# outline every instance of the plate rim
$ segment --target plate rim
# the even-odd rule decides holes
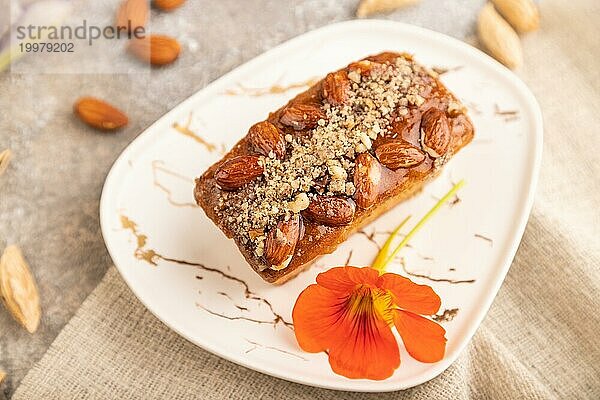
[[[112,165],[103,184],[99,207],[100,226],[103,239],[108,252],[114,265],[129,288],[146,309],[169,328],[188,341],[210,353],[241,366],[287,381],[320,388],[341,391],[366,392],[389,392],[407,389],[424,383],[436,377],[453,364],[472,338],[484,319],[503,284],[522,239],[533,205],[540,172],[543,144],[543,119],[540,107],[533,93],[517,75],[482,51],[460,40],[439,32],[409,24],[390,20],[368,19],[337,22],[303,33],[283,42],[240,65],[211,82],[182,101],[161,116],[148,126],[123,149]],[[434,364],[425,373],[409,382],[398,383],[391,381],[348,380],[340,384],[314,383],[284,374],[256,363],[245,363],[197,338],[192,338],[177,327],[167,322],[144,301],[123,269],[116,261],[116,251],[109,243],[108,238],[112,229],[109,225],[110,217],[114,216],[114,210],[109,210],[111,185],[120,166],[127,161],[125,157],[153,135],[153,129],[188,104],[192,103],[206,91],[226,80],[243,69],[249,69],[283,48],[292,46],[311,37],[330,34],[338,30],[376,28],[398,29],[421,35],[427,35],[438,41],[445,42],[456,48],[469,52],[479,58],[497,73],[509,80],[515,86],[529,108],[532,116],[533,152],[527,172],[529,172],[529,187],[525,197],[524,206],[520,211],[513,238],[508,249],[499,260],[501,278],[495,281],[490,292],[494,296],[486,296],[484,304],[476,310],[472,319],[477,322],[471,325],[465,334],[466,340],[442,361]]]

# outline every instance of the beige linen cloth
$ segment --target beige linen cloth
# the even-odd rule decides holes
[[[455,363],[440,376],[420,386],[406,391],[383,394],[369,394],[334,392],[291,383],[261,374],[221,359],[184,340],[156,319],[133,295],[113,267],[60,334],[41,361],[30,371],[14,395],[14,400],[51,399],[363,399],[488,399],[600,399],[600,184],[600,48],[599,9],[597,0],[576,2],[580,7],[556,0],[543,16],[543,29],[525,38],[525,66],[519,73],[536,95],[544,111],[545,139],[542,170],[534,208],[520,248],[505,282],[489,313],[470,344]]]

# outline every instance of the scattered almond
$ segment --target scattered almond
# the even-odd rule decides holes
[[[137,28],[144,27],[147,21],[149,12],[148,4],[146,0],[124,0],[121,4],[117,12],[116,23],[117,28],[122,29],[127,29],[127,31],[132,32]]]
[[[284,159],[286,152],[286,143],[283,135],[277,127],[268,121],[262,121],[252,126],[249,130],[248,135],[248,139],[259,153],[267,157],[269,156],[271,152],[279,159]]]
[[[528,32],[536,30],[539,28],[540,17],[537,5],[531,0],[491,0],[497,10],[516,31],[521,32]]]
[[[478,34],[481,42],[492,56],[507,66],[512,69],[519,67],[523,61],[522,49],[519,37],[513,28],[504,20],[491,3],[487,3],[482,9],[478,18]]]
[[[141,39],[132,39],[129,46],[129,51],[141,60],[157,66],[166,65],[175,61],[179,56],[181,49],[179,42],[175,39],[164,35],[149,35],[151,36]]]
[[[264,254],[270,268],[277,270],[285,269],[292,260],[296,245],[301,235],[302,227],[302,221],[299,214],[294,214],[287,220],[280,220],[277,224],[269,233],[266,240]]]
[[[73,108],[75,114],[85,123],[95,128],[103,130],[116,130],[128,124],[128,117],[121,111],[104,101],[93,97],[84,97],[79,99],[78,99]]]
[[[12,153],[10,149],[5,149],[4,151],[0,152],[0,176],[4,173],[8,166],[10,162],[12,157]]]
[[[214,178],[219,186],[224,190],[234,190],[238,189],[262,175],[264,167],[260,157],[252,155],[242,155],[224,161],[217,169],[214,175]]]
[[[349,224],[353,220],[355,212],[355,203],[350,199],[342,197],[318,195],[311,200],[309,205],[302,215],[308,219],[315,222],[329,226],[341,226]]]
[[[155,7],[160,9],[160,10],[169,12],[179,7],[184,3],[185,3],[185,0],[154,0],[153,3]]]
[[[320,119],[325,119],[326,115],[318,104],[304,104],[300,103],[298,104],[293,104],[285,108],[282,113],[280,118],[280,122],[285,125],[291,127],[295,130],[311,129],[316,127]]]
[[[369,16],[373,14],[390,12],[400,8],[406,7],[420,2],[420,0],[362,0],[356,12],[356,16],[359,18],[363,18]]]
[[[17,246],[11,245],[6,248],[0,259],[0,294],[6,307],[13,317],[31,333],[34,333],[38,328],[41,316],[41,312],[39,296],[33,276],[20,250]]]

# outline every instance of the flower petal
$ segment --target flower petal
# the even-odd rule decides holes
[[[345,340],[338,340],[329,352],[329,361],[333,371],[348,378],[357,379],[363,379],[382,380],[390,377],[400,364],[400,358],[398,344],[389,326],[382,320],[371,314],[368,318],[364,316],[359,319],[352,320],[351,317],[346,319],[347,329],[350,334]]]
[[[394,273],[385,273],[379,277],[377,286],[383,289],[388,290],[393,294],[394,303],[399,307],[418,314],[430,315],[434,314],[440,309],[441,301],[439,297],[430,286],[416,284],[409,279]]]
[[[394,313],[394,323],[403,341],[407,351],[412,357],[419,361],[427,363],[431,363],[439,361],[444,357],[446,341],[445,334],[445,329],[433,321],[413,313],[397,309]]]
[[[316,279],[317,283],[321,286],[332,290],[349,294],[357,285],[364,284],[376,285],[379,275],[378,271],[368,267],[357,267],[345,266],[343,267],[336,267],[319,274]]]
[[[295,335],[300,346],[304,351],[311,352],[318,352],[326,350],[330,347],[331,342],[341,335],[347,335],[341,330],[345,328],[340,322],[345,311],[346,300],[349,295],[344,296],[315,284],[307,287],[299,296],[296,302],[292,313]]]
[[[362,285],[353,284],[353,290],[345,294],[317,285],[311,285],[299,295],[292,314],[297,341],[302,349],[309,352],[318,352],[328,350],[330,364],[334,372],[347,377],[380,380],[391,376],[400,363],[398,344],[389,324],[385,322],[380,310],[387,302],[386,310],[391,301],[388,293],[374,287],[370,289],[368,284]]]

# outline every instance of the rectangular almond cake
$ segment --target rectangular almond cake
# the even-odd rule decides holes
[[[218,162],[213,165],[196,181],[195,198],[207,215],[229,238],[233,238],[249,265],[267,282],[282,283],[299,272],[320,256],[331,252],[350,235],[392,207],[420,190],[425,183],[437,175],[447,160],[473,139],[473,126],[462,105],[437,78],[437,74],[416,63],[410,55],[387,52],[364,59],[332,73],[250,128],[247,134]]]

